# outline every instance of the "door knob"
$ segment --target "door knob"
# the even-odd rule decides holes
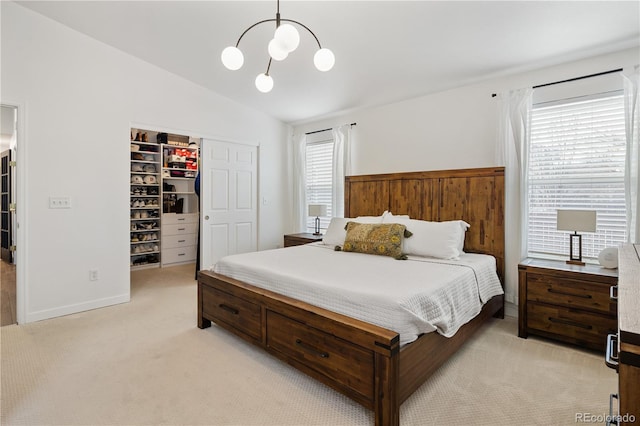
[[[207,214],[205,217],[205,220],[209,220],[209,216]]]

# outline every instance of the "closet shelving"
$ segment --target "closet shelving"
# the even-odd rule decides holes
[[[163,157],[162,180],[163,182],[163,213],[196,213],[198,209],[194,185],[196,176],[198,171],[198,147],[195,143],[187,147],[181,147],[162,144]]]
[[[189,139],[181,141],[181,145],[162,144],[163,155],[162,184],[163,213],[162,248],[163,253],[162,262],[163,266],[195,262],[197,253],[198,213],[198,198],[195,192],[195,179],[198,172],[198,140]]]
[[[195,179],[198,172],[199,139],[146,129],[131,128],[131,139],[130,250],[130,265],[133,270],[195,262],[197,253],[197,244],[199,200],[195,192]]]
[[[135,268],[158,267],[160,263],[161,209],[160,203],[161,191],[160,184],[161,152],[158,143],[149,142],[148,132],[136,131],[136,139],[147,139],[145,140],[133,140],[134,131],[132,128],[131,155],[130,210],[130,265]]]

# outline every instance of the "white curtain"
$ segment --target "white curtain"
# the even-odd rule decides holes
[[[528,215],[527,194],[527,179],[528,157],[530,138],[530,127],[533,89],[527,88],[498,94],[498,145],[496,150],[497,164],[505,166],[505,297],[506,301],[517,304],[518,298],[518,263],[527,256],[527,219]]]
[[[299,135],[293,135],[292,142],[292,172],[293,194],[292,207],[293,205],[292,220],[293,232],[306,232],[307,207],[306,186],[306,134],[303,133]]]
[[[351,173],[351,150],[352,126],[349,124],[332,129],[332,134],[334,142],[333,159],[333,174],[334,190],[332,195],[333,217],[344,217],[344,185],[345,177]]]
[[[628,242],[635,243],[640,243],[640,221],[638,217],[640,210],[639,206],[640,190],[640,146],[639,142],[640,120],[639,89],[640,73],[637,68],[630,76],[623,76],[624,86],[625,118],[626,142],[625,192],[627,211],[627,236]]]

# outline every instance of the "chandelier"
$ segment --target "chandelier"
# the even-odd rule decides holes
[[[332,51],[322,47],[316,35],[305,25],[295,20],[281,18],[279,10],[279,0],[277,0],[277,9],[276,18],[263,20],[256,23],[247,28],[240,36],[235,46],[226,47],[221,54],[221,59],[224,66],[230,70],[237,70],[241,68],[244,62],[244,56],[242,52],[238,47],[239,43],[247,32],[258,25],[269,22],[276,22],[276,28],[273,39],[268,43],[267,50],[270,56],[266,72],[258,75],[255,80],[256,88],[261,92],[266,93],[272,90],[274,83],[272,78],[269,73],[272,60],[282,61],[299,46],[300,36],[297,29],[291,23],[296,24],[305,29],[313,36],[318,45],[318,50],[314,56],[314,63],[317,69],[324,72],[329,71],[334,65],[335,61],[335,57]]]

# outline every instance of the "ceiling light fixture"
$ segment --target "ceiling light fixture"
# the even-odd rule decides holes
[[[272,78],[269,74],[272,60],[281,61],[287,58],[287,56],[297,48],[300,42],[300,36],[295,26],[290,23],[296,24],[305,29],[313,36],[318,45],[318,50],[314,56],[314,63],[317,69],[324,72],[329,71],[334,65],[335,61],[335,57],[332,51],[322,47],[316,35],[305,25],[295,20],[281,18],[279,10],[279,0],[277,0],[277,9],[276,18],[263,20],[256,23],[247,28],[240,36],[235,46],[226,47],[221,54],[221,59],[224,66],[230,70],[237,70],[241,68],[244,62],[244,56],[238,47],[239,43],[247,32],[258,25],[268,22],[276,22],[276,28],[273,39],[268,43],[267,50],[270,57],[266,72],[257,76],[255,80],[255,84],[258,90],[264,93],[271,91],[274,83]]]

